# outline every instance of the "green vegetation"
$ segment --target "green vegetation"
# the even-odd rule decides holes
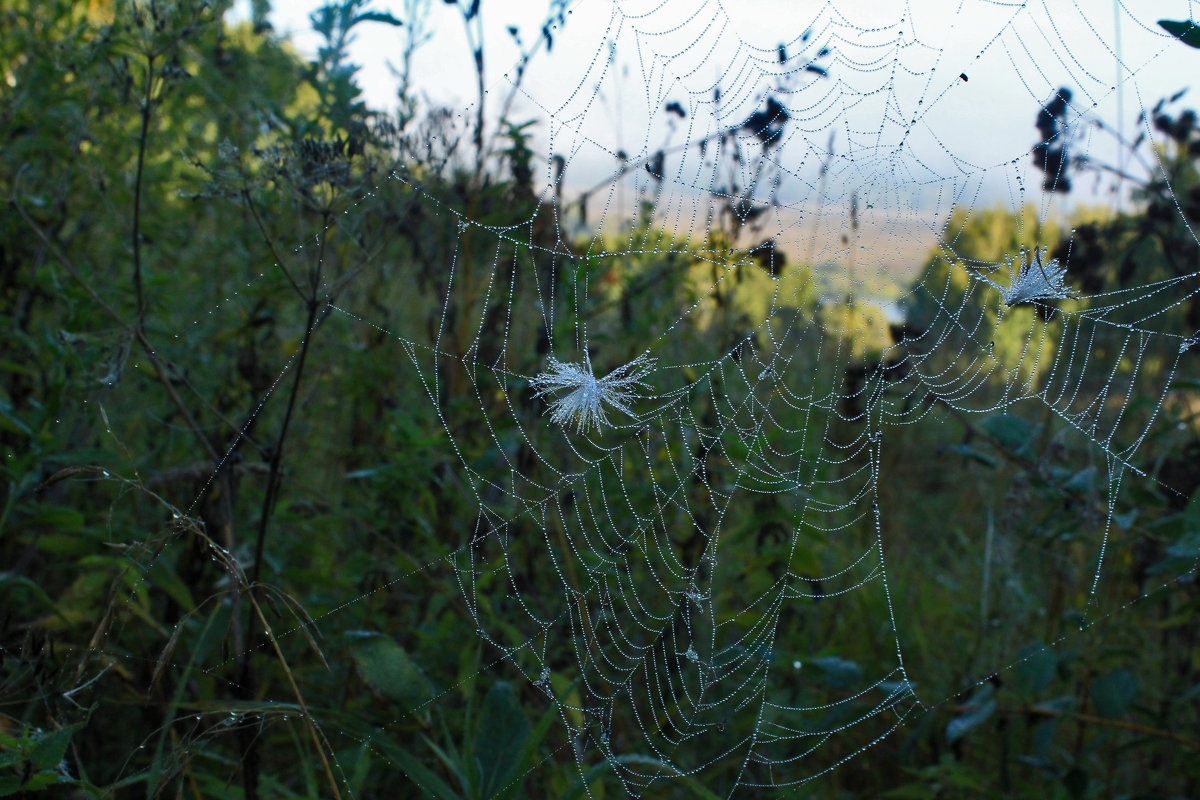
[[[525,501],[567,471],[534,455],[563,448],[528,386],[552,342],[572,343],[583,319],[602,375],[646,350],[673,366],[656,391],[681,394],[676,453],[660,438],[619,451],[629,503],[607,509],[616,531],[639,527],[632,508],[654,507],[658,482],[673,486],[703,515],[754,456],[740,430],[703,442],[696,432],[755,391],[719,353],[768,354],[761,326],[777,291],[778,350],[795,354],[786,388],[798,396],[839,396],[845,406],[797,406],[779,425],[848,442],[865,428],[855,389],[870,382],[906,412],[905,424],[886,427],[877,497],[899,638],[922,705],[882,742],[853,728],[829,741],[810,774],[857,752],[847,763],[796,789],[800,797],[1162,798],[1200,794],[1200,595],[1192,571],[1200,554],[1200,401],[1194,351],[1184,356],[1161,408],[1153,386],[1200,323],[1200,296],[1189,296],[1155,322],[1167,335],[1144,342],[1126,413],[1153,475],[1111,485],[1104,451],[1042,405],[1014,403],[969,414],[938,399],[911,375],[880,379],[890,357],[932,349],[918,336],[951,307],[974,335],[941,342],[929,365],[989,356],[1000,364],[980,393],[991,398],[1047,369],[1023,353],[1024,341],[1057,341],[1064,318],[1042,304],[997,311],[959,265],[931,255],[898,326],[861,301],[820,305],[806,265],[777,266],[740,242],[732,216],[699,243],[675,242],[645,214],[631,247],[561,240],[553,207],[535,195],[527,125],[506,124],[494,135],[445,111],[380,115],[361,102],[345,47],[356,26],[411,24],[345,0],[317,19],[327,47],[308,65],[260,23],[226,26],[228,2],[7,1],[0,15],[0,303],[0,438],[4,487],[0,533],[0,795],[238,797],[622,797],[615,765],[663,775],[644,797],[724,797],[704,773],[683,775],[646,750],[577,748],[562,719],[585,728],[569,637],[549,641],[547,659],[565,667],[544,679],[567,710],[548,703],[511,583],[550,617],[565,614],[561,582],[618,571],[592,553],[548,561],[569,551],[569,499],[553,521],[535,523]],[[1171,184],[1148,182],[1130,214],[1078,224],[1074,236],[998,210],[950,220],[947,236],[962,263],[993,262],[1021,247],[1049,246],[1089,297],[1190,273],[1200,257],[1200,136],[1193,116],[1161,103],[1154,115]],[[834,574],[875,540],[870,498],[855,500],[863,518],[836,536],[788,532],[804,499],[793,492],[739,492],[722,511],[722,573],[709,590],[714,607],[740,608],[772,582],[781,563],[806,574]],[[816,707],[846,699],[861,676],[889,672],[896,656],[884,601],[862,592],[821,598],[820,614],[781,625],[771,651],[782,672],[802,657],[806,678],[787,684],[791,704]],[[1117,328],[1090,345],[1115,371],[1079,381],[1082,397],[1102,397],[1114,374],[1135,375]],[[832,728],[881,702],[875,691],[813,721]],[[871,465],[862,452],[820,473],[831,481]],[[657,579],[648,555],[620,576],[641,586]],[[616,744],[638,742],[632,718],[617,717],[610,732]],[[704,545],[698,536],[673,541],[682,560],[696,564]],[[683,762],[709,764],[723,744],[699,742]],[[505,519],[506,548],[473,532]],[[581,496],[608,479],[599,469],[576,484]],[[465,25],[476,25],[479,2],[461,5]],[[1104,577],[1090,594],[1104,535]],[[572,311],[544,317],[551,295]],[[1144,309],[1132,302],[1117,319],[1136,320]],[[1063,300],[1076,311],[1102,299]],[[745,786],[737,797],[774,796]]]

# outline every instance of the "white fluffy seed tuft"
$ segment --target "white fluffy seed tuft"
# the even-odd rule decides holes
[[[549,402],[547,411],[554,423],[567,426],[573,423],[579,433],[608,426],[605,405],[633,418],[631,404],[641,388],[650,388],[643,380],[654,368],[655,360],[643,354],[601,378],[594,377],[589,357],[585,354],[583,363],[562,362],[552,357],[548,360],[547,369],[529,381],[539,397],[564,392]]]
[[[1003,287],[985,275],[976,275],[1000,291],[1006,305],[1011,307],[1022,303],[1066,299],[1076,296],[1065,282],[1067,270],[1066,265],[1060,265],[1058,258],[1042,263],[1041,252],[1034,250],[1034,262],[1028,261],[1026,254],[1022,250],[1019,266],[1014,270],[1015,259],[1009,260],[1010,283],[1009,287]]]

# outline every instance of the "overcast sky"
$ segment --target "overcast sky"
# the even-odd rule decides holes
[[[699,139],[747,118],[770,94],[782,99],[791,117],[784,144],[773,152],[780,168],[779,196],[802,216],[817,206],[843,221],[850,202],[860,203],[861,217],[879,231],[919,218],[930,232],[952,207],[1033,203],[1045,219],[1069,212],[1068,202],[1116,206],[1112,179],[1080,176],[1070,197],[1046,193],[1028,154],[1037,137],[1033,120],[1060,85],[1071,89],[1075,152],[1143,176],[1146,169],[1117,145],[1111,130],[1135,137],[1138,111],[1185,87],[1200,68],[1200,53],[1167,36],[1157,24],[1158,18],[1187,19],[1193,14],[1189,0],[1145,2],[1069,1],[917,0],[908,3],[841,0],[578,0],[550,52],[539,52],[530,65],[510,118],[537,120],[535,146],[548,176],[551,152],[568,157],[568,186],[585,187],[612,172],[617,151],[644,158],[666,144]],[[434,0],[427,4],[430,39],[416,54],[412,82],[425,97],[468,113],[478,97],[462,20],[456,7]],[[507,93],[518,51],[509,26],[527,43],[537,41],[547,6],[536,0],[482,0],[489,109]],[[401,34],[387,25],[362,25],[352,50],[367,98],[375,108],[393,104],[396,82],[385,64],[399,58]],[[696,196],[719,182],[694,149],[667,163],[668,187],[659,213],[688,228]],[[308,16],[319,0],[277,0],[272,21],[278,31],[291,35],[303,53],[316,50]],[[376,0],[371,8],[405,18],[405,0]],[[641,173],[613,190],[627,200],[645,176]],[[831,141],[833,153],[824,185],[817,178]],[[688,113],[683,120],[663,109],[675,101]],[[903,233],[893,245],[929,246]],[[815,63],[829,71],[824,79],[805,67]],[[783,230],[797,223],[780,218]],[[822,47],[829,55],[812,61]]]

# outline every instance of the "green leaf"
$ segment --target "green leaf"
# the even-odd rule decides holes
[[[1018,655],[1018,661],[1013,670],[1014,683],[1020,692],[1029,695],[1035,695],[1045,690],[1053,679],[1058,660],[1056,654],[1040,642],[1035,642],[1022,649]]]
[[[990,467],[996,467],[1001,463],[998,459],[975,448],[966,444],[959,444],[945,447],[942,452],[953,453],[981,464]]]
[[[21,790],[22,778],[18,775],[8,775],[4,776],[0,776],[0,797],[10,796],[15,794]]]
[[[0,403],[0,429],[26,436],[32,436],[34,431],[22,420],[13,414],[7,404]]]
[[[1137,519],[1139,512],[1137,507],[1123,514],[1113,514],[1113,522],[1122,530],[1129,530]]]
[[[365,21],[382,23],[398,27],[403,25],[402,21],[397,18],[390,13],[370,11],[359,14],[353,18],[352,26]]]
[[[1194,378],[1176,378],[1169,383],[1168,388],[1172,390],[1200,390],[1200,379]]]
[[[422,734],[422,738],[438,758],[450,771],[463,789],[465,795],[474,798],[478,797],[476,770],[473,769],[474,761],[469,762],[460,755],[451,738],[448,730],[446,730],[446,748],[442,747],[426,735]]]
[[[26,364],[22,364],[4,359],[0,359],[0,371],[9,372],[29,376],[36,375],[35,371]],[[7,405],[0,403],[0,411],[7,410]]]
[[[361,795],[367,778],[369,774],[372,760],[371,755],[371,749],[365,742],[358,752],[358,756],[355,762],[350,776],[349,785],[353,790],[355,796]]]
[[[1078,766],[1073,766],[1063,777],[1063,783],[1070,795],[1075,800],[1080,800],[1087,796],[1087,792],[1090,781],[1086,773],[1081,770]]]
[[[353,631],[347,633],[351,655],[366,683],[381,694],[399,702],[411,711],[422,706],[434,696],[432,685],[419,667],[402,647],[391,638],[381,634],[365,631]]]
[[[1024,453],[1037,436],[1041,429],[1040,425],[1034,424],[1019,416],[1007,414],[993,414],[984,419],[981,426],[994,442],[1008,452],[1019,455]]]
[[[599,777],[613,768],[614,764],[622,765],[626,764],[641,767],[653,767],[664,776],[676,779],[690,791],[690,797],[700,800],[721,800],[718,796],[692,776],[680,773],[677,768],[654,757],[640,754],[627,754],[603,761],[589,768],[580,779],[576,780],[562,797],[562,800],[574,800],[584,795],[585,786],[589,786]]]
[[[847,689],[857,684],[862,678],[862,668],[856,663],[837,656],[830,656],[809,660],[808,664],[822,671],[822,682],[832,688]]]
[[[43,734],[36,738],[30,754],[29,759],[36,770],[56,770],[58,766],[64,757],[71,738],[78,726],[68,726],[58,730]]]
[[[1190,20],[1179,21],[1165,20],[1158,20],[1159,25],[1169,33],[1184,43],[1194,48],[1200,48],[1200,27]]]
[[[14,590],[19,588],[25,590],[34,598],[46,607],[53,610],[57,613],[54,602],[48,594],[33,579],[10,572],[0,572],[0,589],[5,589],[10,587]]]
[[[85,519],[83,514],[79,510],[58,506],[51,506],[40,509],[22,521],[21,527],[46,527],[53,528],[61,532],[78,532],[83,530]]]
[[[184,608],[193,608],[195,604],[188,586],[184,579],[164,560],[160,559],[152,564],[147,573],[154,586],[164,592]]]
[[[1193,494],[1190,499],[1182,514],[1183,528],[1185,532],[1194,533],[1200,533],[1200,490],[1196,490]]]
[[[1083,493],[1088,493],[1094,490],[1097,485],[1097,469],[1093,466],[1082,469],[1075,473],[1063,484],[1063,488]]]
[[[1193,686],[1181,695],[1173,700],[1174,703],[1185,703],[1190,701],[1195,698],[1200,698],[1200,683]]]
[[[1103,717],[1116,718],[1124,716],[1129,710],[1138,690],[1138,682],[1136,676],[1127,669],[1115,669],[1100,676],[1093,681],[1090,690],[1091,699],[1098,714]]]
[[[456,792],[440,777],[409,752],[397,746],[386,747],[387,757],[398,765],[406,774],[413,783],[420,787],[426,796],[435,800],[463,800],[462,796]]]
[[[946,735],[948,742],[954,742],[987,720],[995,712],[996,704],[993,696],[994,690],[992,684],[988,683],[976,691],[965,705],[967,711],[947,724]]]
[[[345,474],[345,479],[350,480],[355,480],[376,477],[380,472],[380,468],[369,468],[352,471]]]
[[[1063,695],[1038,703],[1035,708],[1042,711],[1051,712],[1057,714],[1065,714],[1075,709],[1077,701],[1075,697],[1071,695]]]
[[[505,681],[499,681],[492,686],[485,697],[476,734],[474,753],[480,772],[481,797],[490,798],[505,788],[518,765],[518,758],[531,731],[531,727],[512,685]]]
[[[57,773],[51,772],[40,772],[33,775],[29,778],[21,788],[23,793],[39,791],[59,782],[60,777]]]
[[[25,761],[26,757],[24,750],[15,745],[21,740],[12,740],[14,744],[6,744],[5,749],[0,749],[0,769],[19,764]]]
[[[910,783],[897,788],[889,790],[879,796],[891,800],[928,800],[935,797],[937,790],[924,783]]]
[[[1180,526],[1182,531],[1178,538],[1166,548],[1165,558],[1152,566],[1149,571],[1152,575],[1164,572],[1179,573],[1185,572],[1193,568],[1200,557],[1200,490],[1197,490],[1191,497],[1187,506],[1179,516]]]
[[[538,747],[545,737],[554,721],[559,718],[559,707],[555,704],[551,704],[547,709],[542,718],[527,739],[516,761],[516,770],[523,770],[532,760]],[[522,788],[523,781],[517,780],[508,783],[495,797],[500,798],[505,798],[513,796]]]

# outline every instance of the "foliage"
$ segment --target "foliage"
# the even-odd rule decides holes
[[[1200,48],[1200,27],[1191,20],[1175,21],[1163,19],[1158,23],[1162,28],[1185,44],[1195,48]]]
[[[1001,363],[1020,373],[1019,332],[1061,324],[1052,313],[1026,306],[998,316],[958,264],[994,262],[1022,247],[1048,246],[1086,294],[1183,273],[1197,262],[1197,244],[1170,204],[1180,197],[1186,222],[1197,222],[1196,117],[1157,108],[1153,123],[1169,133],[1169,185],[1147,182],[1138,213],[1078,225],[1074,236],[998,211],[951,220],[954,257],[932,257],[918,285],[946,290],[913,295],[906,324],[889,333],[879,311],[859,299],[818,303],[811,264],[785,264],[772,243],[743,241],[755,214],[775,200],[729,182],[721,223],[686,249],[646,213],[634,232],[641,254],[602,259],[584,251],[556,260],[558,209],[534,195],[530,127],[503,116],[491,136],[482,112],[462,130],[445,110],[395,123],[362,103],[345,47],[357,25],[413,26],[355,0],[332,4],[314,17],[327,46],[307,65],[263,24],[227,25],[228,2],[129,3],[16,0],[0,9],[0,189],[9,200],[0,213],[0,432],[5,490],[0,517],[0,793],[58,791],[97,796],[394,796],[414,789],[434,798],[601,797],[621,791],[603,757],[577,755],[557,707],[513,665],[486,652],[476,629],[504,630],[510,612],[493,552],[477,605],[464,601],[450,556],[469,540],[478,503],[456,475],[463,464],[483,475],[532,459],[527,434],[544,409],[529,381],[573,330],[545,330],[531,295],[507,323],[490,280],[530,269],[562,295],[587,284],[578,306],[598,353],[561,354],[606,376],[635,361],[647,341],[698,303],[661,358],[695,365],[702,341],[738,353],[764,347],[746,331],[767,314],[768,289],[788,299],[776,314],[811,321],[852,354],[842,372],[822,371],[825,393],[888,373],[886,392],[932,405],[889,357],[946,305],[981,319]],[[1182,579],[1143,603],[1146,587],[1190,570],[1200,550],[1197,385],[1181,379],[1144,444],[1160,482],[1130,485],[1111,498],[1093,453],[1070,438],[1064,421],[1017,408],[970,418],[941,407],[897,432],[882,461],[890,569],[939,579],[896,582],[902,638],[930,697],[953,698],[806,789],[814,797],[1166,796],[1193,793],[1197,784],[1196,584]],[[781,632],[779,651],[807,654],[795,704],[827,704],[889,657],[850,600],[826,597],[841,630]],[[788,544],[777,532],[794,500],[776,494],[732,507],[725,548],[740,571],[712,590],[727,599],[756,591]],[[838,539],[814,541],[796,562],[815,573],[845,561],[873,531],[865,522]],[[735,474],[736,439],[723,450],[695,443],[687,466],[717,485]],[[743,127],[764,151],[774,146],[789,119],[771,99]],[[1103,596],[1088,596],[1096,543],[1111,503],[1115,523]],[[437,333],[458,364],[435,384],[432,354],[404,346]],[[711,797],[694,775],[664,773],[659,797]],[[1167,324],[1188,335],[1199,327],[1200,298],[1172,311]],[[861,428],[861,412],[830,408],[827,423],[831,437]],[[460,226],[447,205],[494,229],[525,227],[500,247],[478,226]],[[522,50],[521,71],[565,19],[557,3],[539,38]],[[374,309],[373,328],[346,326],[337,305]],[[483,413],[512,402],[512,426],[494,430]],[[671,154],[664,149],[640,166],[661,183]],[[579,684],[556,674],[554,692],[581,706]],[[494,371],[502,332],[521,361]],[[650,753],[619,755],[647,772],[667,769]],[[487,8],[459,2],[470,38]],[[652,452],[646,470],[670,470],[671,453]],[[693,397],[690,413],[716,415],[713,399]],[[980,608],[961,603],[962,588],[979,587]],[[1017,662],[995,677],[982,673],[1017,652]],[[471,63],[483,65],[482,39],[469,39]],[[524,473],[549,483],[552,470],[525,464]],[[993,525],[979,531],[980,508],[994,510]],[[684,488],[699,497],[712,490],[698,479]],[[846,754],[870,744],[846,735]],[[556,580],[529,570],[531,587]],[[953,535],[930,537],[930,518]]]

